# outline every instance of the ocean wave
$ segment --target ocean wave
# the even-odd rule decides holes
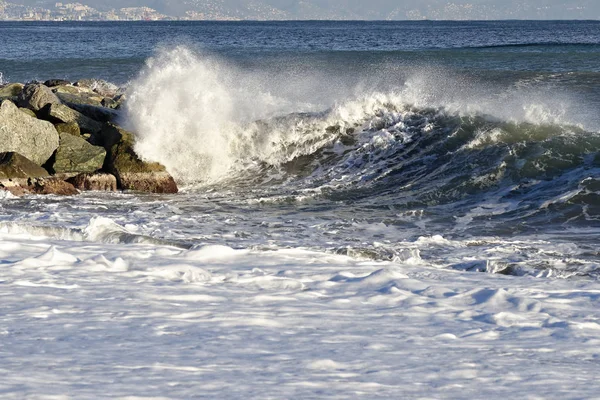
[[[83,228],[78,228],[63,226],[55,226],[36,224],[21,222],[4,222],[0,223],[0,233],[9,235],[38,240],[45,239],[52,239],[79,242],[110,243],[115,244],[146,244],[179,247],[185,249],[189,248],[193,245],[178,241],[159,238],[132,232],[108,218],[104,217],[92,217],[87,225]]]
[[[164,49],[147,61],[147,66],[130,87],[130,99],[127,107],[130,126],[138,133],[136,149],[143,157],[162,162],[180,182],[215,182],[226,180],[257,163],[281,165],[319,151],[335,143],[343,135],[352,136],[375,127],[385,128],[388,120],[399,124],[397,113],[411,112],[409,118],[430,119],[432,109],[436,115],[449,117],[497,119],[501,123],[527,123],[537,125],[574,125],[584,129],[588,122],[573,120],[573,100],[556,93],[535,93],[532,89],[492,94],[485,88],[459,77],[449,77],[441,71],[432,70],[412,74],[404,82],[391,83],[388,91],[372,91],[357,83],[348,87],[344,95],[337,94],[318,103],[311,103],[307,88],[297,84],[292,89],[284,77],[262,76],[235,68],[219,60],[200,54],[182,46],[171,49]],[[330,89],[327,82],[317,82],[325,93]],[[315,83],[305,85],[313,90]],[[411,121],[403,121],[410,127]]]
[[[589,49],[594,48],[600,48],[599,43],[587,42],[572,42],[550,41],[542,41],[538,42],[514,43],[497,44],[493,45],[467,46],[462,48],[469,49],[511,49],[528,48],[551,47],[576,47]]]
[[[261,201],[323,198],[336,201],[368,201],[375,206],[399,206],[409,209],[455,204],[465,217],[482,218],[478,213],[464,210],[487,209],[490,198],[496,199],[504,216],[533,218],[552,209],[552,221],[596,219],[600,213],[597,206],[599,193],[589,181],[600,174],[600,134],[592,122],[581,118],[581,105],[565,94],[516,88],[498,93],[465,78],[434,69],[413,73],[401,82],[392,82],[388,91],[372,91],[357,83],[347,91],[348,96],[332,95],[329,107],[307,101],[310,96],[303,87],[285,88],[285,79],[274,76],[267,79],[180,46],[173,49],[164,49],[147,62],[147,68],[131,83],[127,113],[131,126],[138,134],[136,150],[143,157],[161,162],[189,191],[209,187],[276,187],[272,197],[266,192],[261,193]],[[328,91],[327,82],[322,81],[322,91]]]

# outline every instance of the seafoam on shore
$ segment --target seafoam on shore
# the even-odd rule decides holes
[[[205,246],[188,249],[150,244],[118,244],[65,240],[23,232],[19,234],[4,229],[0,237],[0,255],[3,269],[0,331],[2,360],[0,390],[5,398],[226,398],[338,398],[359,397],[416,398],[504,398],[518,393],[520,398],[593,398],[598,392],[600,328],[596,312],[600,286],[594,281],[555,280],[460,272],[434,268],[415,258],[400,262],[379,262],[294,248],[273,251],[237,250],[224,246]],[[115,224],[98,218],[87,229],[89,234]]]

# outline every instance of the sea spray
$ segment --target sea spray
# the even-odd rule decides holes
[[[586,120],[579,118],[582,107],[578,106],[579,113],[575,112],[574,102],[567,93],[552,93],[547,90],[515,87],[501,89],[469,77],[437,68],[403,71],[393,68],[378,70],[382,76],[377,81],[385,81],[387,86],[378,84],[376,91],[356,76],[340,77],[332,84],[326,76],[305,76],[305,86],[297,75],[289,80],[287,74],[269,76],[263,71],[242,69],[184,46],[159,49],[155,56],[149,59],[139,77],[131,83],[127,111],[129,123],[137,135],[136,151],[145,158],[161,162],[181,182],[219,182],[260,165],[278,166],[301,156],[311,155],[327,146],[333,146],[346,135],[355,137],[365,129],[369,130],[381,125],[381,121],[394,120],[394,113],[405,109],[434,110],[445,115],[470,118],[478,116],[518,124],[524,122],[536,125],[588,125]],[[311,92],[316,101],[311,103]]]

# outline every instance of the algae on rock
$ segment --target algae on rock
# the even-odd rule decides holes
[[[69,133],[62,132],[60,135],[60,144],[56,153],[53,168],[56,173],[77,172],[93,172],[102,168],[106,154],[105,149],[99,146],[92,145],[82,138],[73,135]]]

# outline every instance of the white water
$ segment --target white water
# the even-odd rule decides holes
[[[2,358],[0,388],[3,398],[67,399],[130,398],[176,399],[205,398],[491,398],[594,398],[599,390],[600,327],[597,302],[600,291],[598,282],[541,279],[459,272],[427,266],[415,253],[404,261],[376,262],[300,249],[281,249],[274,251],[236,250],[223,246],[196,247],[190,250],[144,244],[105,244],[57,239],[23,233],[19,235],[2,233],[0,239],[2,314],[0,332]],[[428,247],[456,245],[438,236],[419,240],[423,252]],[[91,223],[95,232],[111,225],[106,219]]]
[[[389,89],[383,91],[370,89],[368,85],[355,77],[295,76],[289,72],[278,75],[241,70],[215,58],[180,46],[173,49],[163,49],[150,59],[139,77],[130,84],[128,111],[129,125],[139,135],[135,150],[147,159],[159,161],[181,182],[219,181],[256,162],[278,165],[300,155],[306,155],[334,141],[336,136],[326,131],[328,126],[353,127],[389,111],[390,105],[400,109],[410,106],[420,109],[435,108],[450,115],[485,115],[500,121],[525,122],[536,124],[568,124],[590,129],[595,127],[584,116],[587,112],[567,93],[552,93],[519,85],[501,91],[444,71],[428,69],[399,76],[397,71],[380,72]],[[272,120],[274,116],[323,111],[319,114],[293,116],[280,120]]]
[[[249,74],[181,48],[157,56],[131,88],[130,122],[139,133],[139,151],[147,158],[160,160],[183,181],[218,181],[257,160],[276,165],[301,154],[310,154],[334,140],[327,126],[362,127],[355,146],[325,185],[280,192],[251,186],[241,190],[186,191],[176,196],[141,196],[131,193],[88,193],[72,198],[32,196],[22,199],[7,195],[0,199],[0,310],[1,397],[42,399],[155,398],[175,399],[354,398],[593,398],[599,393],[600,323],[596,220],[587,220],[588,231],[567,223],[568,231],[496,237],[475,236],[474,231],[519,208],[519,198],[506,201],[510,186],[491,191],[475,205],[445,211],[449,221],[439,222],[439,208],[405,209],[392,203],[386,208],[341,201],[323,201],[317,193],[341,184],[369,183],[369,174],[379,173],[378,159],[352,176],[352,166],[372,151],[383,155],[403,140],[410,142],[409,119],[416,116],[402,106],[437,107],[432,113],[482,114],[534,123],[569,122],[569,102],[559,97],[533,105],[520,93],[486,97],[478,89],[429,71],[404,81],[399,90],[344,98],[335,90],[313,102],[305,101],[316,88],[328,93],[325,81],[317,75],[303,88],[291,79],[286,89],[282,78]],[[475,148],[510,139],[493,131],[480,133],[468,146]],[[560,193],[539,204],[542,212],[563,204],[576,192]],[[374,129],[380,118],[395,121],[394,131]],[[292,112],[327,110],[320,114],[272,119]],[[517,227],[524,221],[509,215],[507,220]],[[510,266],[518,276],[498,275]],[[348,149],[337,142],[332,148],[342,153]],[[428,130],[428,120],[421,120],[418,127]],[[580,180],[579,170],[567,184]]]

